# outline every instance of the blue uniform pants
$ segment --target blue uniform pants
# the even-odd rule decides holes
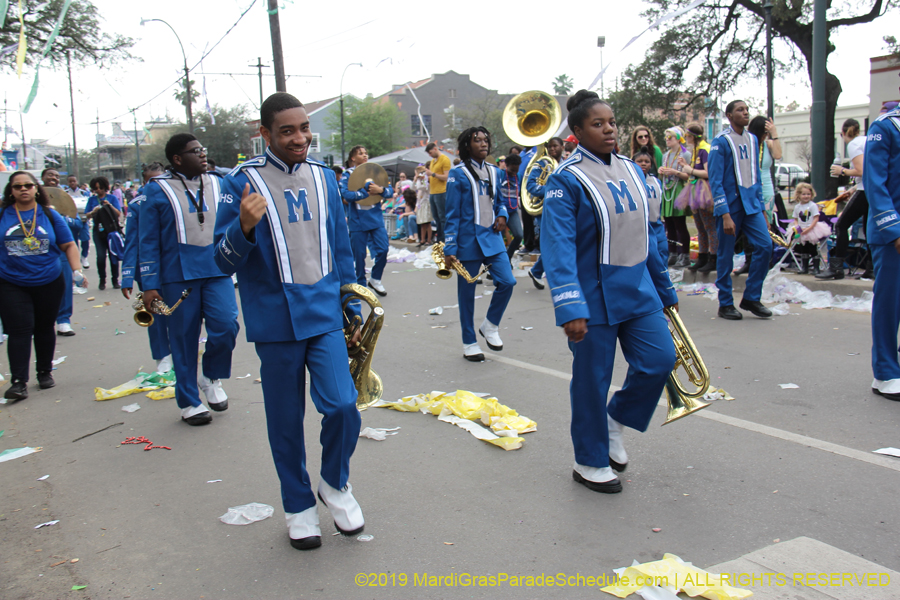
[[[511,297],[516,282],[513,276],[508,256],[504,252],[479,260],[461,261],[466,270],[473,276],[477,274],[483,264],[488,265],[492,276],[495,287],[487,314],[488,322],[498,326]],[[474,328],[474,309],[476,284],[471,284],[461,277],[457,277],[458,293],[458,300],[463,344],[475,344],[477,340]]]
[[[67,258],[64,254],[60,259],[65,285],[58,315],[56,321],[57,324],[70,324],[73,311],[73,274]]]
[[[753,257],[742,297],[750,301],[760,301],[763,282],[767,274],[772,251],[772,243],[763,211],[748,215],[741,211],[729,213],[735,225],[735,235],[725,235],[723,227],[723,217],[716,216],[716,225],[719,242],[717,254],[717,281],[719,306],[730,306],[734,304],[732,292],[732,277],[734,250],[737,235],[743,232],[753,248]]]
[[[540,279],[544,276],[544,271],[542,259],[542,256],[539,256],[538,260],[534,265],[531,270],[532,274],[537,278]],[[534,220],[536,236],[540,236],[539,235],[541,220],[541,216],[539,215],[534,217]]]
[[[80,241],[81,249],[81,254],[82,258],[87,258],[89,253],[90,245],[90,241],[91,237],[90,232],[89,222],[85,222],[83,227],[79,235],[78,241]]]
[[[306,368],[310,375],[310,396],[317,410],[322,416],[320,442],[322,446],[321,478],[333,488],[340,489],[346,485],[349,475],[349,461],[356,447],[361,425],[361,417],[356,405],[357,392],[349,372],[347,350],[342,331],[338,330],[300,341],[286,342],[256,343],[256,350],[261,362],[261,376],[270,446],[281,485],[284,512],[298,513],[316,505],[316,500],[306,467],[306,454],[304,431]]]
[[[570,386],[572,416],[571,430],[576,462],[581,465],[601,468],[609,466],[609,443],[607,414],[623,425],[641,431],[647,429],[675,361],[674,345],[662,310],[617,324],[589,326],[585,338],[579,343],[568,342],[573,355],[573,374]],[[629,366],[624,385],[607,404],[616,353],[617,339]]]
[[[870,244],[875,273],[874,293],[872,315],[872,370],[875,378],[884,381],[900,378],[900,362],[898,362],[898,327],[900,327],[900,258],[893,245]]]
[[[389,247],[389,242],[385,227],[364,231],[356,231],[350,232],[350,240],[356,268],[357,280],[358,285],[366,286],[365,262],[367,245],[374,251],[372,256],[374,263],[371,273],[371,279],[381,280],[387,261],[387,255]]]
[[[161,360],[172,353],[170,348],[167,324],[168,317],[164,315],[155,315],[153,324],[148,329],[148,334],[150,345],[152,358],[155,360]],[[182,310],[180,306],[178,310]]]
[[[237,307],[233,283],[230,277],[223,276],[172,283],[162,285],[161,295],[168,306],[173,306],[186,288],[192,288],[191,294],[167,319],[170,344],[176,378],[176,400],[179,408],[201,405],[197,381],[198,347],[201,330],[201,320],[205,324],[207,339],[202,361],[202,373],[211,380],[230,378],[232,354],[239,329]]]

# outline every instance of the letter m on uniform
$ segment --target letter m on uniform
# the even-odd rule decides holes
[[[185,193],[187,197],[189,206],[188,205],[189,213],[194,213],[198,212],[196,207],[200,204],[197,202],[195,194],[190,190],[186,188]],[[205,193],[204,195],[202,209],[203,212],[208,212],[209,209],[205,201]]]
[[[744,160],[749,158],[749,153],[748,146],[746,145],[740,145],[739,148],[739,158],[740,160]]]
[[[295,195],[293,190],[288,189],[284,191],[288,209],[289,219],[289,223],[295,223],[301,221],[299,212],[302,210],[302,221],[310,221],[312,217],[308,206],[307,193],[306,189],[299,189]]]
[[[627,199],[629,211],[637,210],[637,206],[632,196],[625,180],[619,180],[618,186],[612,181],[607,180],[606,183],[612,195],[613,200],[615,204],[617,214],[623,213],[625,209],[622,202],[623,198]]]

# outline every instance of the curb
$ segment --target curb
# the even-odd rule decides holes
[[[780,273],[790,280],[798,282],[812,291],[828,291],[835,295],[839,295],[860,297],[864,291],[873,291],[874,281],[869,281],[847,278],[840,280],[820,280],[811,275],[801,275],[783,271]],[[686,284],[699,283],[716,283],[716,273],[701,274],[685,269],[682,283]],[[738,276],[732,275],[733,292],[740,292],[744,290],[747,277],[743,275]]]

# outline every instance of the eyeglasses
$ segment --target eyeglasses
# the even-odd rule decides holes
[[[650,135],[646,134],[639,134],[635,137],[638,139],[648,139]]]
[[[24,184],[16,184],[12,185],[12,188],[17,191],[28,190],[35,188],[35,184],[33,183],[26,183]]]
[[[195,148],[178,153],[182,155],[187,154],[193,154],[199,156],[207,153],[207,148],[203,147],[195,147]]]

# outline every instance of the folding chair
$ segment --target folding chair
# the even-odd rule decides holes
[[[788,246],[779,261],[774,265],[773,270],[779,271],[782,265],[789,256],[795,265],[799,270],[801,264],[794,252],[794,248],[800,241],[799,236],[792,235]],[[779,234],[783,239],[787,233],[787,231],[781,228],[778,224],[774,224]],[[792,222],[792,219],[786,219],[781,222]]]

